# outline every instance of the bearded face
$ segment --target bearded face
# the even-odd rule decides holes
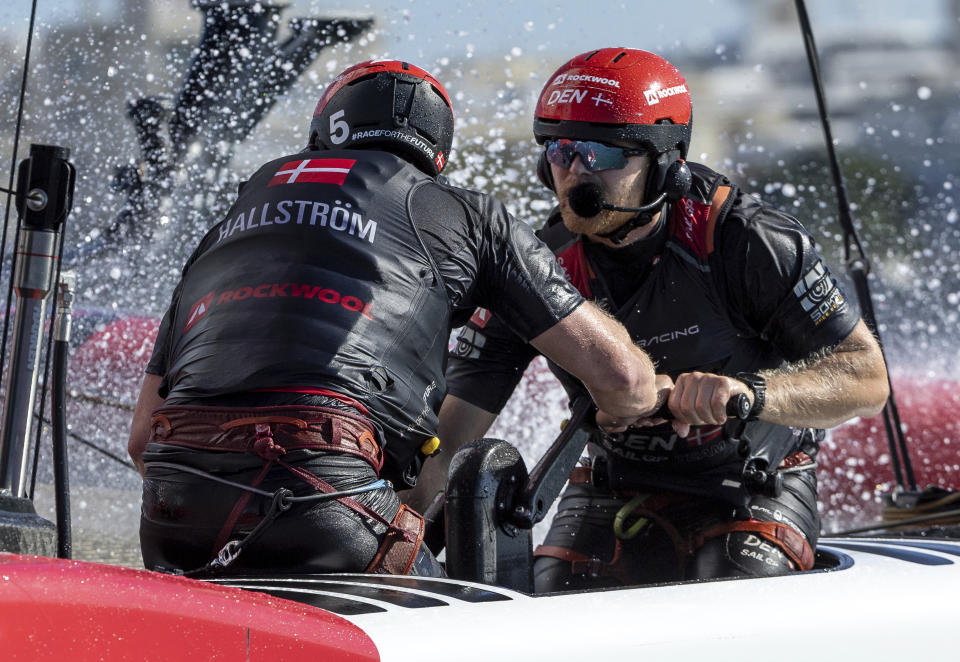
[[[624,168],[590,172],[579,157],[574,158],[569,167],[565,168],[551,164],[560,209],[565,226],[572,232],[592,236],[612,232],[635,215],[631,212],[618,212],[605,209],[595,216],[587,218],[577,215],[570,207],[569,199],[571,190],[578,185],[586,183],[594,183],[600,187],[605,202],[618,206],[638,207],[643,199],[645,182],[650,162],[647,156],[630,156]]]

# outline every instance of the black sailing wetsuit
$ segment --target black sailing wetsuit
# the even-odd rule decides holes
[[[247,182],[227,216],[207,234],[187,263],[163,321],[147,373],[164,376],[160,392],[167,405],[246,407],[293,405],[326,407],[364,414],[376,424],[385,456],[382,475],[401,488],[414,484],[422,461],[420,445],[436,434],[437,411],[446,391],[444,372],[450,328],[463,324],[477,305],[491,307],[511,320],[512,330],[525,340],[537,336],[573,311],[583,300],[527,225],[514,221],[496,198],[450,186],[426,175],[393,154],[370,150],[302,152],[268,162]],[[156,464],[162,462],[185,464],[249,485],[265,463],[253,453],[225,453],[150,442],[147,447],[141,539],[146,565],[189,569],[208,562],[219,529],[237,500],[237,490]],[[362,571],[376,551],[383,527],[334,502],[324,506],[299,505],[278,519],[237,564],[293,571]],[[356,455],[292,449],[281,459],[311,472],[341,490],[372,482],[377,472]],[[390,521],[400,505],[393,489],[355,497]],[[284,484],[301,493],[314,491],[307,485],[290,486],[290,473],[271,470],[259,487],[269,492]],[[239,523],[261,517],[270,500],[255,496]]]
[[[665,209],[655,230],[643,240],[616,250],[569,233],[555,211],[541,233],[576,288],[617,316],[665,374],[699,371],[729,375],[777,367],[839,344],[859,321],[816,253],[811,238],[795,219],[773,210],[704,166],[690,163],[695,180],[689,196]],[[695,428],[686,439],[679,439],[668,425],[611,436],[596,434],[590,446],[593,465],[591,483],[570,484],[537,559],[537,590],[728,574],[772,574],[790,567],[785,556],[761,538],[741,531],[702,537],[733,521],[774,521],[791,526],[812,546],[819,531],[814,466],[783,473],[784,489],[776,498],[747,488],[740,477],[747,459],[775,468],[789,455],[788,465],[816,453],[819,431],[795,429],[756,421],[739,430],[739,423]],[[449,393],[491,412],[500,412],[536,351],[514,336],[495,315],[475,317],[461,332],[447,374]],[[659,524],[644,526],[631,542],[619,542],[612,531],[614,516],[634,495],[645,495],[635,509],[624,510],[630,524],[646,513]],[[583,386],[552,366],[572,397]],[[752,454],[745,459],[735,436],[749,441]]]

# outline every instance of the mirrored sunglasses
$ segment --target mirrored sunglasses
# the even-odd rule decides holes
[[[643,154],[643,151],[616,147],[593,141],[577,141],[566,139],[546,141],[546,158],[548,162],[563,168],[569,168],[574,158],[579,155],[586,168],[593,172],[611,169],[622,169],[627,163],[628,157]]]

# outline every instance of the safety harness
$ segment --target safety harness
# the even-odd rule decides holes
[[[308,471],[283,460],[287,451],[305,449],[331,451],[357,456],[369,463],[378,476],[383,463],[382,447],[376,442],[374,426],[363,416],[345,411],[323,407],[287,406],[262,407],[250,409],[194,406],[168,406],[155,411],[151,423],[151,442],[197,449],[256,454],[264,460],[264,465],[249,485],[229,481],[195,468],[175,463],[153,462],[151,466],[180,470],[235,487],[243,491],[225,521],[213,546],[212,559],[205,567],[184,573],[191,575],[214,574],[227,567],[281,514],[296,502],[335,500],[362,516],[386,525],[387,531],[377,552],[364,572],[379,574],[407,574],[412,568],[424,536],[423,517],[403,504],[391,521],[351,496],[390,486],[382,479],[356,489],[341,491]],[[258,488],[275,463],[315,489],[319,493],[296,498],[289,489],[281,488],[271,493]],[[271,505],[266,515],[250,533],[238,539],[234,535],[234,527],[254,494],[271,497]]]
[[[568,548],[554,545],[540,545],[534,552],[535,557],[553,557],[570,563],[572,574],[596,577],[611,577],[626,585],[635,581],[629,568],[624,566],[623,546],[651,522],[657,525],[673,542],[678,565],[677,570],[681,575],[690,559],[707,541],[734,532],[750,532],[783,550],[795,569],[804,571],[813,568],[815,558],[813,549],[803,535],[787,524],[754,519],[740,520],[722,523],[695,534],[683,535],[660,511],[669,506],[691,497],[680,493],[641,494],[618,491],[622,495],[631,497],[615,517],[613,525],[616,540],[613,556],[608,562]],[[785,459],[778,469],[786,471],[812,467],[813,460],[805,453],[798,452]],[[580,466],[571,471],[569,480],[570,484],[593,484],[592,467]]]

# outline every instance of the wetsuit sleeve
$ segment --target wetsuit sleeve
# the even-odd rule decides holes
[[[524,341],[536,337],[573,312],[585,300],[570,284],[548,248],[536,236],[531,227],[513,218],[497,198],[431,182],[417,189],[412,196],[410,207],[417,227],[444,280],[453,310],[454,325],[459,326],[476,307],[483,307],[492,312]]]
[[[501,202],[491,197],[485,197],[485,207],[480,226],[482,235],[479,243],[480,269],[476,304],[490,310],[525,342],[550,328],[575,310],[584,300],[580,293],[570,284],[551,252],[528,225],[511,218]]]
[[[790,361],[800,360],[819,350],[837,345],[847,337],[859,320],[859,316],[816,251],[813,238],[793,217],[769,208],[755,198],[741,194],[738,205],[718,230],[718,251],[713,252],[715,263],[711,266],[722,273],[721,280],[735,317],[765,340],[771,343]]]

